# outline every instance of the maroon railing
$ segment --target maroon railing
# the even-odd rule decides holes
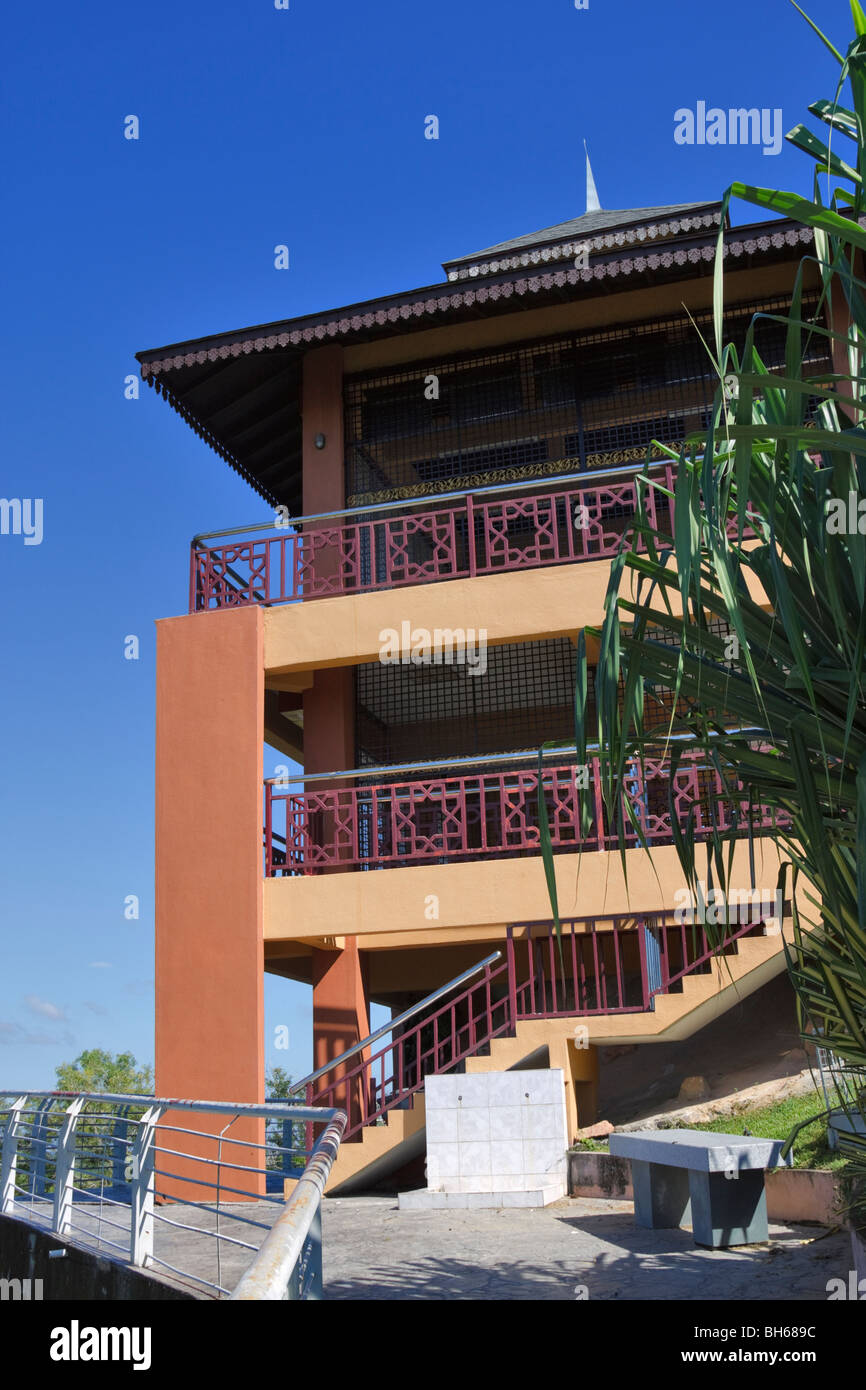
[[[306,1104],[348,1106],[349,1122],[344,1138],[352,1136],[366,1125],[380,1119],[423,1086],[426,1076],[449,1071],[500,1035],[512,1029],[507,963],[486,967],[480,979],[391,1040],[372,1055],[353,1064],[332,1081],[311,1084],[306,1090]]]
[[[563,919],[558,939],[552,921],[508,928],[508,966],[513,977],[523,979],[514,990],[515,1019],[601,1015],[647,1011],[655,995],[665,993],[689,974],[709,972],[713,957],[734,952],[738,938],[764,929],[765,919],[750,910],[748,921],[720,926],[711,933],[704,924],[682,921],[674,911],[595,919]]]
[[[588,560],[615,555],[637,508],[637,487],[634,473],[628,477],[518,495],[469,494],[444,506],[419,500],[411,510],[349,515],[331,524],[299,519],[291,530],[261,537],[247,536],[209,546],[194,544],[191,552],[190,611],[258,603],[274,604]],[[654,489],[647,489],[647,511],[652,525],[672,526],[672,511]],[[654,469],[653,478],[668,489],[674,485],[672,465]]]
[[[434,861],[444,862],[540,852],[537,768],[382,782],[374,785],[329,787],[296,794],[270,782],[265,783],[265,871],[268,876],[310,874],[340,866],[367,869]],[[602,798],[599,759],[592,759],[583,775],[574,764],[544,768],[543,784],[552,844],[556,851],[613,849],[619,846],[618,826],[610,823]],[[692,816],[696,838],[707,837],[713,830],[746,832],[749,826],[748,795],[732,802],[717,771],[693,752],[683,756],[674,775],[673,806],[679,825]],[[642,772],[638,765],[621,793],[625,843],[637,846],[641,838],[628,820],[627,802],[650,845],[673,843],[670,801],[671,760],[645,758]],[[760,805],[751,809],[752,830],[770,830],[782,822]],[[584,836],[580,830],[580,805],[589,809],[589,826]]]
[[[190,566],[190,612],[260,603],[270,605],[611,557],[616,554],[637,510],[637,472],[602,483],[582,482],[559,490],[491,496],[489,492],[467,494],[452,502],[419,499],[410,509],[348,513],[328,524],[322,519],[298,519],[277,534],[248,535],[210,545],[192,543]],[[673,535],[674,501],[651,488],[646,491],[646,511],[651,525]],[[656,484],[672,492],[675,475],[673,465],[656,465],[648,474]],[[737,536],[736,516],[727,525],[728,536]]]
[[[345,1137],[357,1135],[366,1125],[379,1121],[423,1087],[426,1077],[459,1068],[467,1057],[480,1053],[498,1036],[513,1036],[518,1021],[643,1012],[651,1011],[654,997],[669,990],[689,974],[708,972],[713,955],[735,952],[738,938],[764,929],[762,921],[719,927],[712,940],[704,926],[680,923],[672,911],[595,919],[564,919],[558,939],[552,922],[519,924],[508,928],[506,962],[486,967],[480,979],[421,1018],[372,1054],[346,1065],[335,1064],[338,1074],[306,1087],[307,1104],[347,1108],[350,1117]]]
[[[574,1015],[585,1016],[645,1011],[650,1008],[651,991],[644,948],[644,922],[621,917],[601,920],[563,920],[558,940],[552,923],[530,924],[508,928],[507,953],[509,968],[515,980],[523,980],[514,990],[515,1019],[540,1019]]]

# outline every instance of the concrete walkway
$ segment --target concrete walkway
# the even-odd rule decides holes
[[[820,1227],[770,1225],[770,1244],[715,1252],[695,1247],[689,1230],[652,1231],[635,1228],[631,1203],[589,1199],[565,1199],[544,1209],[474,1210],[400,1212],[393,1197],[326,1199],[323,1218],[325,1291],[327,1300],[547,1300],[602,1299],[678,1301],[696,1299],[826,1301],[828,1279],[847,1276],[852,1263],[848,1232],[827,1233]]]
[[[631,1202],[576,1198],[535,1209],[399,1211],[395,1197],[353,1197],[325,1200],[323,1212],[325,1299],[330,1300],[605,1300],[826,1300],[828,1279],[847,1278],[852,1263],[848,1232],[827,1233],[820,1226],[770,1226],[770,1244],[719,1251],[697,1248],[689,1230],[648,1231],[635,1227]],[[225,1240],[218,1247],[212,1233],[218,1225],[223,1235],[258,1246],[280,1208],[273,1203],[248,1203],[223,1212],[220,1217],[182,1205],[161,1208],[155,1234],[155,1276],[204,1298],[208,1292],[172,1275],[167,1266],[232,1289],[252,1259],[252,1252]],[[96,1204],[75,1207],[73,1239],[102,1240],[104,1253],[117,1254],[111,1240],[125,1244],[124,1235],[106,1222],[128,1225],[128,1209]],[[37,1201],[27,1214],[50,1222],[50,1205]]]

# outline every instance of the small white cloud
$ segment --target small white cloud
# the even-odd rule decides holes
[[[104,1017],[109,1017],[109,1011],[100,1004],[92,1001],[84,1001],[84,1007],[96,1015]]]
[[[93,961],[89,963],[89,968],[105,969],[112,968],[112,963],[105,961]]]
[[[57,1021],[66,1021],[66,1014],[64,1010],[50,1001],[42,999],[35,995],[26,995],[25,1002],[30,1011],[38,1015]]]

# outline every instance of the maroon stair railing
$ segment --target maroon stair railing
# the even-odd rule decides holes
[[[711,929],[699,921],[691,924],[674,911],[602,918],[562,920],[558,936],[552,922],[522,924],[508,928],[507,959],[512,978],[523,981],[515,986],[513,1018],[520,1019],[620,1014],[648,1010],[654,997],[679,985],[686,976],[709,972],[713,958],[734,953],[740,937],[765,930],[768,919],[760,903],[746,905],[744,919]],[[653,971],[649,956],[656,957],[657,969]]]
[[[362,1058],[327,1084],[317,1083],[306,1086],[306,1103],[330,1107],[334,1097],[340,1107],[348,1103],[349,1123],[343,1139],[358,1133],[365,1126],[380,1120],[423,1087],[426,1076],[452,1070],[495,1038],[513,1029],[508,986],[508,962],[485,967],[480,979],[428,1014],[366,1058]]]
[[[422,1015],[368,1056],[363,1054],[349,1066],[333,1063],[339,1074],[328,1080],[328,1070],[305,1088],[307,1105],[347,1108],[349,1117],[345,1138],[357,1137],[367,1125],[384,1121],[391,1110],[404,1105],[423,1088],[426,1077],[462,1068],[468,1057],[478,1055],[498,1037],[513,1036],[519,1021],[651,1012],[655,997],[681,987],[686,976],[709,972],[714,955],[735,954],[740,937],[765,931],[765,919],[752,910],[747,919],[709,930],[704,925],[681,922],[675,912],[562,920],[558,935],[552,922],[518,923],[508,928],[505,962],[486,964],[479,979]],[[652,967],[651,957],[662,964],[660,973]]]
[[[325,787],[298,793],[271,779],[265,783],[264,834],[266,876],[312,874],[338,868],[370,869],[434,861],[444,863],[540,852],[537,767],[449,775],[439,774],[412,781],[386,781],[365,785]],[[584,775],[574,764],[545,767],[542,776],[552,845],[558,852],[607,850],[619,846],[618,826],[611,824],[603,802],[599,758],[592,758]],[[750,807],[747,793],[732,801],[718,772],[697,752],[683,755],[673,775],[673,808],[681,826],[692,816],[695,836],[705,839],[713,831],[747,833],[750,818],[754,832],[770,831],[783,821],[762,805]],[[650,846],[674,843],[671,821],[671,759],[644,757],[642,772],[635,764],[634,777],[625,779],[622,793],[625,844],[639,845],[640,837],[627,818],[628,803]],[[581,834],[580,805],[589,809],[589,828]]]

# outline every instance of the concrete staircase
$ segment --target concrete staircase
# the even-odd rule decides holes
[[[686,975],[665,994],[655,995],[653,1010],[645,1012],[519,1020],[512,1034],[491,1039],[463,1064],[466,1074],[540,1067],[561,1068],[565,1078],[567,1109],[570,1127],[577,1128],[577,1110],[574,1094],[575,1048],[626,1043],[676,1042],[688,1038],[785,970],[782,931],[772,935],[740,937],[732,953],[712,959],[706,972]],[[343,1143],[326,1189],[331,1196],[366,1190],[425,1151],[425,1113],[423,1092],[416,1093],[388,1112],[384,1121],[366,1126],[357,1142]],[[790,943],[793,929],[786,923],[784,935]],[[587,1031],[576,1041],[576,1028]]]
[[[423,1091],[412,1096],[398,1108],[388,1111],[384,1123],[370,1124],[360,1132],[360,1142],[346,1142],[341,1145],[326,1188],[329,1195],[348,1195],[355,1191],[366,1190],[425,1151],[425,1103]]]

